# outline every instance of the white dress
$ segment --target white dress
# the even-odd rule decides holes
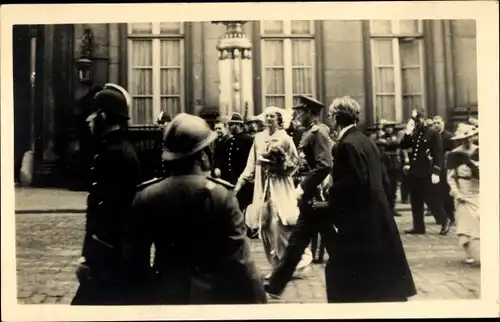
[[[254,181],[253,205],[257,207],[263,211],[262,217],[265,218],[261,224],[261,240],[262,238],[266,256],[273,268],[277,266],[283,257],[293,226],[289,224],[298,216],[297,201],[294,194],[294,188],[293,179],[291,175],[287,177],[268,177],[264,169],[260,164],[259,159],[267,150],[270,145],[280,145],[284,150],[288,157],[295,162],[297,168],[298,166],[298,153],[292,138],[287,134],[285,130],[278,130],[270,136],[268,129],[256,134],[253,145],[250,151],[246,167],[239,179],[239,184],[243,184],[250,181]],[[297,268],[299,269],[311,263],[312,255],[309,249],[306,249],[302,259]]]

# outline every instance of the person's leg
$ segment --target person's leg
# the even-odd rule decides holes
[[[441,224],[441,228],[440,235],[446,235],[450,228],[450,219],[446,215],[443,206],[440,190],[440,184],[432,184],[429,178],[426,182],[427,187],[423,189],[425,201],[427,204],[431,212],[434,216],[438,224]]]
[[[411,206],[413,221],[413,228],[410,230],[404,231],[411,234],[414,233],[422,234],[425,233],[424,214],[424,189],[426,188],[423,184],[424,180],[417,178],[407,178],[410,180],[408,181],[410,192],[410,196]]]
[[[278,295],[282,293],[287,283],[290,281],[297,266],[301,260],[305,250],[309,244],[312,236],[316,231],[314,223],[314,213],[311,212],[311,207],[302,203],[300,209],[300,214],[289,238],[287,246],[283,257],[271,275],[269,283],[265,285],[266,291],[272,294]]]

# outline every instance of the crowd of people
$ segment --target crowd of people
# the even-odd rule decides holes
[[[270,106],[263,113],[246,120],[238,113],[218,118],[212,130],[206,121],[195,115],[180,113],[172,119],[163,114],[157,119],[164,129],[162,146],[163,176],[140,183],[140,165],[132,146],[125,137],[131,99],[125,89],[114,84],[108,84],[94,96],[87,120],[97,147],[91,172],[94,180],[89,195],[82,255],[78,261],[76,272],[80,285],[71,304],[79,305],[225,304],[248,304],[267,303],[269,298],[278,298],[294,275],[306,274],[311,265],[323,261],[324,252],[329,253],[325,271],[327,300],[332,303],[381,302],[402,302],[417,293],[395,220],[395,199],[401,169],[406,177],[415,225],[407,233],[424,234],[424,201],[441,226],[441,234],[447,234],[452,221],[456,222],[460,245],[464,245],[469,263],[479,260],[478,147],[471,142],[478,132],[476,126],[461,124],[450,140],[462,143],[445,156],[440,132],[426,125],[424,111],[414,110],[401,138],[397,137],[391,122],[382,122],[381,132],[371,139],[357,128],[361,106],[350,97],[337,98],[328,106],[312,98],[301,96],[298,104],[289,110]],[[248,238],[260,239],[273,272],[263,277],[253,259]],[[445,183],[449,196],[455,200],[454,217],[444,210],[443,205],[430,190],[445,191]],[[322,124],[320,116],[326,109],[330,125]]]

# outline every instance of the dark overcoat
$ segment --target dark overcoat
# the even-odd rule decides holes
[[[130,280],[134,283],[136,291],[132,291],[130,304],[177,304],[248,304],[265,303],[267,299],[263,287],[261,275],[252,259],[243,216],[229,185],[221,180],[195,174],[171,176],[149,186],[137,194],[128,231],[125,255]],[[152,278],[150,263],[150,251],[153,244],[155,249]]]
[[[140,165],[133,147],[125,138],[125,133],[120,130],[107,133],[97,143],[91,173],[92,182],[87,200],[86,222],[82,253],[90,269],[90,279],[82,281],[72,302],[73,305],[114,305],[122,303],[124,281],[122,277],[122,245],[124,229],[129,216],[137,185],[140,181]]]
[[[402,301],[415,294],[416,290],[397,227],[386,196],[387,184],[388,180],[384,168],[381,154],[375,143],[355,127],[348,129],[335,148],[334,163],[332,173],[333,183],[329,191],[329,201],[332,222],[338,230],[334,246],[326,268],[328,302],[359,302]]]

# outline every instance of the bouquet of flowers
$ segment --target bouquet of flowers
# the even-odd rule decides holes
[[[286,154],[282,146],[271,143],[268,147],[265,153],[263,153],[260,159],[262,165],[266,170],[267,173],[272,177],[285,177],[291,175],[295,168],[295,164]]]

